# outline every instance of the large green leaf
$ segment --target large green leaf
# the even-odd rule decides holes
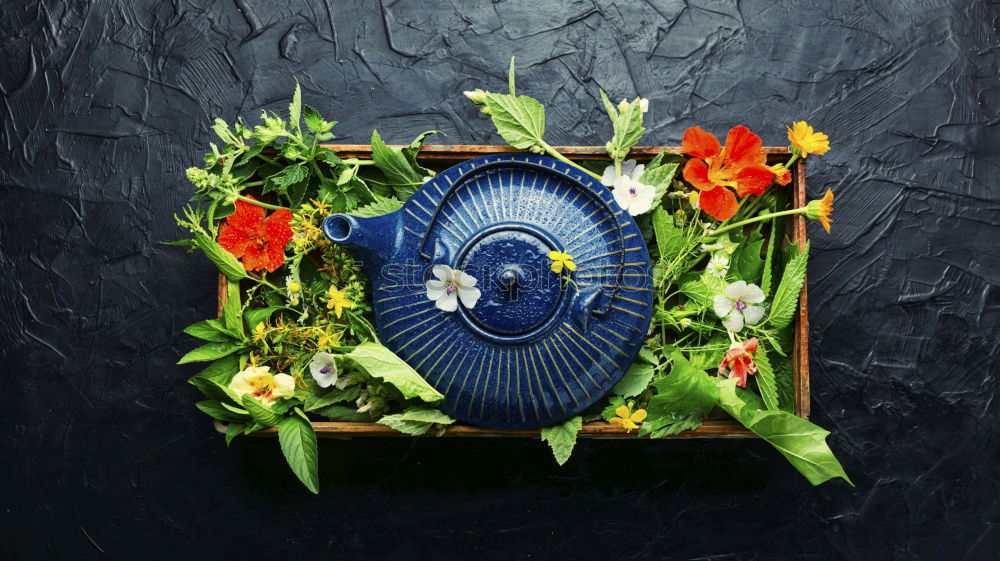
[[[815,486],[832,478],[839,477],[853,485],[824,439],[831,433],[812,423],[785,411],[765,411],[763,402],[753,394],[736,387],[736,379],[717,380],[720,396],[720,407],[740,422],[747,428],[768,442],[784,456],[801,473]]]
[[[376,167],[382,172],[393,187],[396,194],[401,200],[407,199],[422,182],[423,174],[412,166],[402,150],[388,147],[381,138],[377,130],[373,130],[371,139],[372,157]]]
[[[411,167],[424,176],[434,176],[434,171],[424,167],[417,162],[416,157],[420,150],[423,146],[427,137],[437,134],[444,134],[440,131],[433,130],[422,133],[411,142],[408,146],[401,149],[402,153]]]
[[[197,408],[215,419],[227,422],[245,422],[251,420],[248,415],[235,412],[228,408],[224,407],[222,403],[216,400],[199,401],[195,405]]]
[[[675,162],[658,165],[648,164],[639,180],[642,184],[654,186],[655,190],[653,202],[653,207],[658,207],[663,196],[669,188],[672,183],[678,169],[679,164]],[[659,160],[663,153],[659,153],[658,158]]]
[[[640,434],[652,433],[654,437],[664,436],[700,427],[703,417],[717,405],[719,398],[718,390],[713,381],[703,370],[695,369],[680,352],[675,352],[671,354],[673,369],[664,379],[653,384],[657,392],[650,401],[647,407],[648,415],[642,426]]]
[[[418,398],[426,402],[435,402],[441,400],[444,396],[431,386],[414,370],[401,359],[385,347],[376,343],[367,342],[359,345],[352,351],[345,355],[372,377],[380,378],[394,386],[402,393],[405,398]]]
[[[193,362],[205,362],[215,360],[231,354],[242,349],[243,345],[239,343],[219,342],[220,343],[213,342],[194,349],[183,356],[177,363],[182,364]]]
[[[661,207],[657,207],[652,216],[652,223],[661,260],[669,262],[676,258],[678,254],[685,250],[686,242],[686,238],[683,229],[675,227],[673,216],[667,211]]]
[[[774,370],[771,365],[767,352],[762,342],[754,353],[753,360],[757,368],[757,372],[754,376],[766,407],[770,410],[780,410],[779,403],[777,384]]]
[[[711,308],[713,304],[714,292],[703,282],[698,280],[684,282],[680,287],[680,291],[694,303],[698,309]]]
[[[302,483],[313,493],[319,493],[318,462],[318,450],[316,436],[310,423],[306,421],[298,415],[292,414],[281,419],[278,425],[278,434],[279,444],[289,466]]]
[[[305,410],[311,412],[321,410],[331,405],[355,400],[360,396],[362,389],[362,385],[356,385],[343,389],[333,388],[325,394],[318,396],[309,396],[305,401]]]
[[[211,342],[230,342],[234,337],[227,330],[220,320],[208,319],[191,325],[185,328],[183,332],[194,337]]]
[[[385,415],[376,422],[383,424],[403,433],[416,436],[423,435],[434,425],[450,425],[456,421],[439,410],[425,407],[408,408],[402,413],[391,415]]]
[[[249,328],[252,329],[260,323],[265,321],[271,317],[275,312],[286,308],[283,306],[270,306],[268,307],[249,309],[243,313],[244,320]]]
[[[238,338],[242,338],[244,334],[243,319],[241,313],[242,308],[241,299],[240,283],[231,279],[227,281],[227,299],[222,311],[222,320],[226,328]]]
[[[279,423],[281,416],[267,408],[263,406],[256,400],[248,394],[243,394],[241,403],[254,421],[266,427],[274,426]]]
[[[206,234],[200,232],[195,234],[194,239],[198,246],[210,260],[216,265],[220,272],[231,280],[240,280],[248,276],[242,264],[230,253],[224,249],[213,239]]]
[[[375,201],[369,204],[359,207],[352,212],[353,215],[360,217],[370,217],[381,216],[398,210],[403,207],[403,203],[397,199],[392,197],[378,197]]]
[[[742,280],[749,284],[758,284],[764,264],[760,256],[763,243],[763,238],[760,233],[755,230],[739,248],[737,253],[733,257],[731,261],[730,275],[735,277],[736,280]]]
[[[654,370],[654,366],[643,362],[635,362],[629,369],[616,385],[612,389],[610,393],[624,397],[633,397],[638,395],[644,391],[648,386],[653,376]]]
[[[805,278],[810,245],[807,241],[805,248],[791,258],[785,268],[781,281],[776,289],[768,319],[775,330],[779,330],[791,324],[795,314],[799,297]]]
[[[548,443],[558,464],[563,465],[570,457],[575,446],[577,438],[577,434],[582,427],[582,416],[576,416],[560,424],[551,425],[541,429],[541,436],[542,440]]]
[[[542,142],[545,129],[545,119],[544,108],[541,103],[530,97],[505,94],[488,93],[486,103],[493,122],[498,132],[511,146],[521,149],[526,149]]]

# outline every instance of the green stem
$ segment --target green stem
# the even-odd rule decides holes
[[[778,217],[799,214],[805,214],[806,210],[806,207],[802,207],[798,208],[777,212],[770,213],[741,221],[724,227],[717,230],[708,236],[716,236],[726,231],[738,228],[751,223]]]
[[[341,163],[348,165],[375,165],[375,162],[372,160],[363,160],[355,158],[349,158],[347,159],[343,159]]]
[[[234,194],[235,198],[239,200],[253,204],[260,207],[268,209],[275,210],[287,209],[287,207],[279,206],[266,203],[238,194]]]
[[[593,172],[570,160],[557,151],[550,145],[543,140],[538,139],[538,145],[542,147],[548,154],[563,162],[568,164],[586,173],[599,181],[603,178],[603,177]]]
[[[265,162],[277,167],[283,167],[277,161],[273,159],[262,154],[258,154],[257,157]]]

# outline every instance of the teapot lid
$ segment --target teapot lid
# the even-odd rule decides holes
[[[374,274],[376,325],[384,344],[404,359],[444,396],[442,411],[471,424],[500,428],[532,428],[557,423],[583,411],[608,392],[631,365],[648,330],[652,313],[653,288],[650,261],[643,237],[631,216],[620,208],[607,187],[575,168],[552,158],[529,154],[507,154],[482,157],[461,163],[435,176],[410,197],[399,214],[398,249],[390,265],[404,265],[411,277],[402,282],[392,274]],[[474,277],[481,296],[470,309],[460,302],[455,312],[441,311],[430,298],[426,282],[433,279],[432,266],[441,264]],[[551,252],[567,253],[575,266],[555,274]]]

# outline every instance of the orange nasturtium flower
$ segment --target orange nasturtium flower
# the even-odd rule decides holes
[[[721,146],[715,136],[697,127],[688,128],[683,137],[682,152],[691,156],[683,171],[683,178],[701,191],[699,202],[700,208],[718,220],[728,220],[738,211],[738,202],[732,190],[741,197],[751,194],[760,195],[773,181],[775,173],[765,165],[766,157],[760,137],[744,126],[738,125],[728,132],[725,148]]]
[[[608,420],[609,423],[620,426],[628,432],[634,429],[638,429],[640,424],[647,416],[647,411],[643,409],[638,409],[633,413],[627,405],[622,405],[615,410],[616,416]]]
[[[265,218],[266,212],[264,208],[238,199],[235,203],[235,212],[227,218],[225,224],[220,228],[218,240],[219,245],[241,260],[247,271],[262,269],[272,272],[284,263],[284,249],[293,236],[293,232],[290,223],[293,214],[287,209],[280,209]]]
[[[806,211],[806,215],[809,219],[819,221],[828,234],[830,232],[830,225],[832,221],[830,215],[834,209],[832,205],[834,196],[831,190],[827,188],[827,191],[821,199],[811,201],[807,204]]]
[[[821,155],[826,153],[829,149],[829,141],[827,135],[821,132],[814,132],[814,128],[804,121],[793,122],[792,127],[786,127],[788,132],[788,138],[791,143],[792,148],[799,153],[802,158],[806,158],[810,154],[816,154]]]

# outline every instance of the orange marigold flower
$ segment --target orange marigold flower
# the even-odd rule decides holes
[[[719,367],[719,374],[726,374],[727,368],[729,369],[729,378],[737,378],[736,386],[745,387],[748,374],[749,375],[757,374],[757,368],[753,361],[753,354],[756,350],[758,345],[758,338],[753,337],[743,342],[734,342],[727,351],[724,358]]]
[[[775,175],[775,180],[778,184],[783,186],[789,184],[791,180],[791,171],[784,165],[780,163],[766,167]]]
[[[284,248],[292,238],[293,234],[290,224],[292,216],[288,209],[279,209],[265,219],[266,212],[264,208],[238,199],[235,203],[236,211],[226,219],[226,223],[220,229],[218,241],[221,246],[236,257],[241,258],[244,266],[248,271],[264,269],[271,273],[284,263]]]
[[[697,127],[688,128],[683,137],[682,152],[693,157],[685,165],[683,173],[684,179],[700,190],[700,208],[718,220],[725,220],[735,215],[738,209],[738,202],[731,189],[735,189],[737,195],[743,197],[749,194],[760,195],[772,183],[775,174],[763,163],[766,158],[760,137],[744,126],[738,125],[728,132],[725,148],[721,146],[715,136]]]
[[[826,192],[822,198],[818,200],[814,200],[809,202],[806,207],[806,216],[812,220],[819,221],[828,234],[830,233],[832,220],[830,217],[834,209],[832,205],[834,198],[832,191],[828,188]]]
[[[786,127],[788,132],[788,138],[793,148],[800,154],[802,158],[806,158],[810,154],[816,154],[821,155],[826,153],[829,149],[829,141],[827,135],[821,132],[814,132],[814,128],[804,121],[794,122],[791,127]]]

